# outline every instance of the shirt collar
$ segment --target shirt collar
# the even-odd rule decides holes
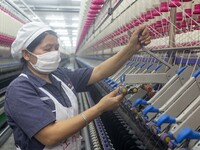
[[[61,82],[56,79],[55,80],[55,76],[54,78],[51,72],[49,75],[49,78],[54,86],[56,86],[60,91],[61,89]]]
[[[34,74],[27,68],[29,67],[25,67],[22,72],[28,76],[28,77],[36,86],[41,87],[47,84],[47,82]],[[51,80],[53,80],[52,83],[55,83],[54,79],[56,78],[53,78],[51,72],[49,75]]]

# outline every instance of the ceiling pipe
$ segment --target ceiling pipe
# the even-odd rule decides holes
[[[23,16],[30,21],[31,21],[33,20],[29,18],[25,13],[25,12],[20,9],[15,3],[10,0],[6,0],[4,1],[15,9]]]
[[[23,0],[19,0],[32,14],[33,16],[37,18],[40,22],[44,22],[30,9],[30,8]]]

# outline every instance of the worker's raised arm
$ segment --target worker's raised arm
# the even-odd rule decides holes
[[[148,29],[144,26],[139,27],[136,31],[132,33],[129,43],[123,49],[113,56],[95,67],[93,71],[89,81],[88,84],[89,85],[101,80],[112,75],[120,68],[124,65],[126,61],[132,57],[141,47],[141,43],[147,45],[150,43],[151,37],[150,37]],[[138,37],[140,33],[142,37],[138,38]]]

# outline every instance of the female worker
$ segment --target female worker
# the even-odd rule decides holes
[[[119,105],[123,98],[123,95],[118,95],[118,90],[115,90],[101,99],[96,105],[85,111],[80,114],[78,112],[78,105],[75,93],[87,90],[88,86],[113,74],[135,53],[141,48],[140,43],[148,44],[150,43],[150,39],[148,31],[145,27],[141,27],[133,33],[127,46],[115,55],[94,68],[80,69],[73,71],[63,68],[58,68],[60,60],[58,38],[55,32],[45,24],[36,22],[24,24],[18,32],[17,36],[11,47],[11,52],[13,57],[16,58],[24,63],[24,68],[21,75],[14,80],[9,86],[7,90],[4,108],[8,118],[8,123],[13,130],[15,142],[17,149],[26,150],[76,150],[80,149],[81,138],[79,135],[79,131],[91,121],[106,111],[116,109]],[[138,39],[138,35],[142,33],[141,39]]]

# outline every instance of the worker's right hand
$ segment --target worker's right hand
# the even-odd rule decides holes
[[[119,90],[119,88],[118,88],[102,98],[97,105],[98,109],[99,109],[100,113],[102,113],[106,111],[114,110],[114,109],[118,108],[125,95],[121,94],[120,95],[118,94]]]

